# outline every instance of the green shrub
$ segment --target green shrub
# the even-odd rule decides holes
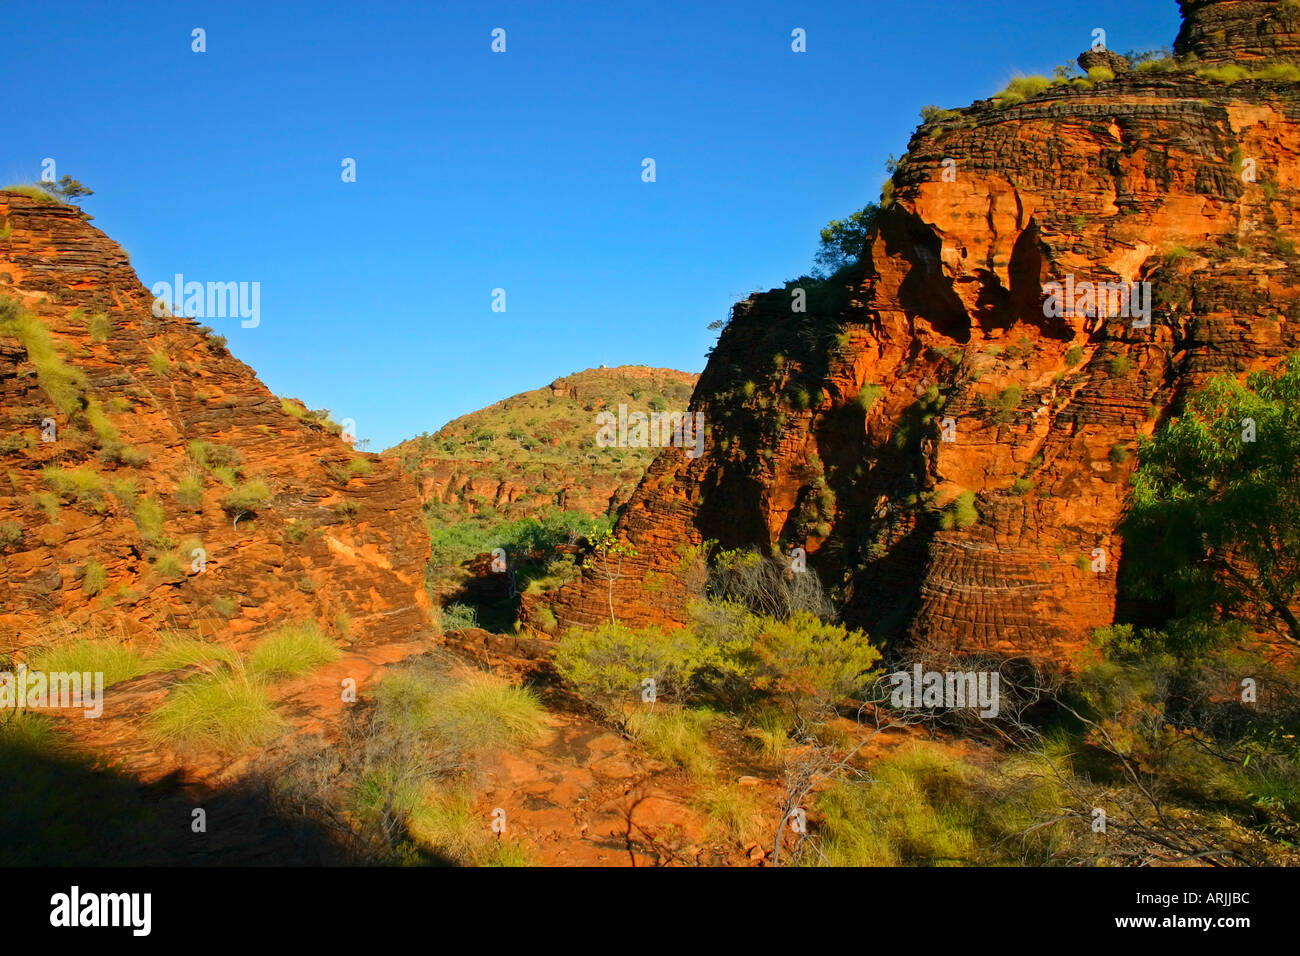
[[[1110,359],[1108,365],[1108,369],[1111,375],[1118,377],[1122,377],[1127,375],[1131,368],[1131,360],[1125,355],[1117,355]]]
[[[160,546],[164,541],[165,514],[161,505],[158,501],[152,498],[140,498],[136,503],[134,511],[134,520],[143,540],[151,545]]]
[[[176,484],[174,495],[178,503],[187,508],[197,508],[201,506],[204,492],[202,479],[197,475],[190,474],[183,477]]]
[[[976,524],[979,519],[979,514],[975,504],[975,496],[973,492],[967,491],[958,495],[944,512],[941,519],[941,527],[945,530],[951,530],[955,528],[964,530]]]
[[[151,352],[148,356],[148,364],[151,371],[155,374],[163,377],[169,373],[171,365],[169,357],[165,353],[159,352]]]
[[[991,773],[925,745],[909,744],[873,762],[871,780],[861,783],[841,779],[816,797],[821,820],[814,838],[818,852],[803,855],[802,862],[831,866],[1044,865],[1067,855],[1078,841],[1072,823],[1058,812],[1069,801],[1063,787],[1045,767],[1028,760],[1004,760]]]
[[[165,579],[175,579],[185,576],[178,558],[172,554],[162,554],[155,559],[152,565],[154,572]]]
[[[358,476],[369,475],[372,471],[372,466],[370,460],[363,458],[353,458],[348,465],[348,471],[351,475]]]
[[[866,383],[855,397],[855,401],[859,408],[865,413],[869,413],[876,402],[884,392],[883,387],[870,383]]]
[[[669,764],[680,767],[697,778],[708,777],[716,771],[715,762],[706,741],[706,732],[714,715],[704,710],[668,706],[654,711],[640,710],[633,712],[627,719],[626,732],[653,756]]]
[[[652,627],[635,630],[616,624],[604,624],[589,630],[570,630],[559,643],[554,656],[555,670],[585,699],[613,718],[621,715],[626,704],[640,701],[644,680],[654,680],[658,696],[670,700],[684,696],[696,674],[705,663],[707,651],[691,632],[683,630],[665,631]]]
[[[1023,496],[1033,489],[1033,482],[1026,477],[1016,478],[1010,489],[1012,494],[1019,496]]]
[[[537,626],[546,634],[553,634],[559,625],[556,616],[549,607],[541,606],[536,609]]]
[[[1129,456],[1129,452],[1123,443],[1118,442],[1112,445],[1109,454],[1109,458],[1112,463],[1120,464],[1128,460]]]
[[[150,458],[149,453],[142,449],[137,449],[130,446],[122,446],[118,453],[119,460],[124,464],[133,468],[140,468],[147,464]]]
[[[33,498],[33,505],[44,513],[50,524],[58,524],[60,513],[59,499],[53,494],[49,492],[37,493]]]
[[[50,466],[43,469],[42,475],[45,486],[65,500],[74,500],[78,502],[98,502],[102,500],[105,488],[101,477],[95,472],[88,468],[67,469],[55,466]]]
[[[1236,64],[1228,64],[1220,66],[1199,68],[1195,71],[1197,76],[1214,82],[1229,84],[1250,78],[1250,72],[1243,67]]]
[[[22,527],[17,522],[9,521],[0,522],[0,549],[5,549],[15,545],[22,541],[23,535]]]
[[[237,469],[242,463],[242,457],[239,451],[232,446],[207,442],[200,440],[192,440],[188,446],[188,453],[191,459],[203,468],[210,469],[215,469],[223,466]]]
[[[227,618],[234,616],[240,609],[239,604],[231,598],[227,596],[218,596],[212,599],[210,607],[220,616]]]
[[[96,561],[91,560],[86,563],[82,578],[82,590],[89,598],[103,591],[107,583],[107,573],[103,565]]]
[[[33,656],[30,665],[31,670],[49,672],[80,672],[103,673],[105,687],[146,673],[147,669],[144,659],[138,652],[113,639],[82,639],[56,645]]]
[[[237,667],[209,677],[190,679],[176,688],[150,717],[150,733],[156,741],[189,751],[206,751],[241,752],[266,745],[282,733],[284,725],[262,686]]]
[[[241,484],[221,497],[221,506],[229,513],[245,512],[256,512],[266,506],[272,497],[270,489],[266,482],[261,480],[252,480]]]
[[[1107,67],[1103,66],[1096,66],[1088,69],[1087,74],[1089,80],[1094,83],[1110,81],[1115,79],[1115,75],[1113,71]]]
[[[270,680],[279,680],[298,676],[338,659],[340,653],[331,640],[314,621],[306,621],[284,626],[259,642],[248,659],[252,675]]]
[[[450,631],[478,627],[477,612],[474,607],[460,603],[451,603],[441,609],[441,622],[443,630]]]
[[[939,122],[961,115],[959,111],[940,108],[934,105],[923,106],[920,112],[923,123],[927,124]]]
[[[207,641],[183,637],[172,632],[163,636],[160,647],[147,657],[150,668],[157,671],[168,671],[193,666],[204,666],[223,662],[230,665],[236,665],[238,658],[234,651],[227,647]]]
[[[62,201],[39,186],[19,184],[5,186],[3,191],[16,193],[37,201],[48,204],[63,205]]]
[[[1004,90],[992,97],[996,106],[1016,105],[1037,94],[1049,88],[1052,84],[1047,77],[1039,75],[1019,76],[1012,79]]]
[[[1020,404],[1022,400],[1023,394],[1021,389],[1018,385],[1012,384],[1005,389],[998,395],[995,403],[997,408],[1004,412],[1009,412],[1017,408]]]
[[[1084,350],[1082,346],[1076,345],[1070,347],[1065,354],[1065,363],[1072,367],[1077,365],[1082,361],[1084,354]]]
[[[89,316],[86,321],[88,330],[92,341],[102,343],[107,341],[112,331],[112,324],[107,314],[101,312]]]

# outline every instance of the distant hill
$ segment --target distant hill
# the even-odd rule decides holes
[[[558,379],[542,388],[522,393],[451,421],[434,434],[415,437],[383,453],[396,458],[414,475],[428,516],[434,522],[452,524],[475,517],[508,520],[542,516],[556,510],[576,512],[591,518],[603,517],[628,499],[659,448],[603,448],[597,444],[597,414],[607,410],[617,414],[620,403],[630,412],[685,411],[699,375],[674,370],[632,366],[584,370]]]

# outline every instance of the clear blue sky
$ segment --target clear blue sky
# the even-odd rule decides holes
[[[181,272],[193,280],[261,282],[261,325],[245,330],[236,318],[209,321],[273,390],[353,420],[374,451],[510,395],[593,365],[641,364],[699,371],[732,300],[808,271],[821,225],[878,197],[887,155],[902,154],[923,105],[960,106],[995,92],[1015,73],[1045,72],[1089,47],[1094,26],[1117,52],[1171,44],[1179,23],[1175,0],[819,2],[383,2],[112,2],[14,6],[6,16],[5,129],[0,175],[6,182],[35,180],[44,157],[97,191],[82,205],[128,252],[147,286]],[[190,52],[193,27],[206,29],[207,53]],[[793,28],[807,31],[807,53],[790,52]],[[340,181],[344,157],[357,160],[357,183]],[[505,28],[507,52],[491,53],[491,30]],[[656,159],[657,182],[641,182],[642,158]],[[506,289],[506,313],[491,312],[491,291]]]

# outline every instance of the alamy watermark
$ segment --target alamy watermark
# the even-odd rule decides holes
[[[997,717],[999,712],[1000,674],[995,671],[924,671],[919,663],[914,665],[911,672],[902,671],[887,675],[892,688],[891,703],[896,708],[945,708],[952,709],[979,708],[980,717]]]
[[[704,413],[660,412],[628,412],[627,404],[619,404],[617,415],[609,411],[599,412],[596,417],[597,431],[596,443],[601,448],[620,447],[646,448],[675,446],[685,448],[687,458],[698,458],[703,454],[705,425]]]
[[[1111,318],[1132,318],[1132,328],[1147,328],[1151,325],[1152,300],[1151,283],[1146,281],[1124,282],[1108,282],[1076,281],[1074,275],[1068,274],[1063,282],[1052,281],[1043,285],[1047,296],[1043,304],[1043,314],[1047,317],[1073,317],[1077,316]]]
[[[211,282],[185,281],[183,274],[175,274],[173,282],[159,281],[150,288],[154,298],[152,311],[155,318],[163,318],[169,308],[172,315],[181,315],[192,318],[240,318],[242,328],[256,328],[260,323],[260,282]]]
[[[104,672],[53,672],[29,671],[25,664],[19,664],[16,672],[0,671],[0,710],[17,709],[21,710],[40,709],[66,709],[81,708],[86,718],[99,718],[103,713]]]

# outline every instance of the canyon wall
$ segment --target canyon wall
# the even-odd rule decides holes
[[[1300,94],[1288,72],[1226,82],[1201,68],[1239,58],[1251,70],[1292,57],[1300,38],[1300,20],[1280,3],[1186,2],[1178,52],[1203,58],[1137,72],[1122,57],[1106,56],[1116,72],[934,115],[919,127],[886,190],[883,209],[860,264],[822,284],[806,280],[738,303],[691,400],[710,425],[705,456],[694,461],[669,448],[654,461],[616,529],[635,553],[613,583],[618,618],[626,624],[682,624],[689,595],[684,548],[705,541],[784,554],[803,547],[809,566],[843,603],[845,619],[883,638],[1061,660],[1116,615],[1124,546],[1117,532],[1138,441],[1169,415],[1187,389],[1220,372],[1244,373],[1300,347],[1300,295],[1294,212],[1300,180]],[[590,572],[554,599],[560,623],[588,625],[608,619],[609,581]],[[1115,295],[1052,304],[1053,281],[1073,288],[1138,283],[1132,302]],[[973,493],[976,521],[958,498]],[[1150,325],[1141,314],[1149,290]]]

